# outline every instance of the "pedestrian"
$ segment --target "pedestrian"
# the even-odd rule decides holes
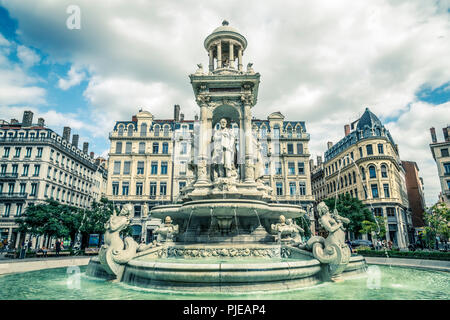
[[[59,252],[61,251],[61,242],[58,238],[55,245],[56,252],[56,256],[59,256]]]
[[[28,242],[28,250],[31,250],[32,248],[32,243],[31,238]]]

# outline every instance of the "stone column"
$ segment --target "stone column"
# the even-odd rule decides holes
[[[234,53],[233,49],[234,50],[232,41],[230,41],[229,46],[229,58],[230,62],[229,63],[231,68],[234,68]]]
[[[221,43],[219,40],[219,43],[217,45],[217,68],[222,68],[222,56]]]
[[[241,71],[242,71],[243,67],[242,60],[242,56],[243,52],[242,48],[239,48],[238,53],[238,70]]]
[[[251,105],[247,99],[244,103],[244,123],[245,145],[245,182],[254,182],[253,158],[252,147],[252,138],[251,115]]]
[[[8,242],[11,241],[12,234],[13,230],[12,228],[9,228],[8,236],[7,240]]]
[[[211,71],[211,73],[214,69],[214,64],[213,49],[211,49],[213,48],[209,49],[209,71]]]
[[[210,140],[210,134],[207,125],[208,120],[207,117],[207,105],[204,101],[200,106],[200,132],[198,150],[198,162],[197,160],[198,173],[197,182],[202,183],[206,183],[209,181],[207,173],[207,163],[208,155],[207,157],[208,141],[208,137]]]

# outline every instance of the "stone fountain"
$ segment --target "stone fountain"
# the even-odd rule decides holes
[[[199,133],[194,139],[191,166],[197,179],[183,189],[178,203],[153,207],[150,214],[153,218],[161,218],[164,222],[156,232],[158,238],[154,243],[139,245],[130,237],[121,240],[118,233],[129,224],[129,210],[125,208],[118,214],[114,214],[106,226],[105,243],[101,249],[98,258],[93,258],[88,269],[88,274],[136,285],[163,290],[207,291],[222,292],[236,291],[283,290],[313,285],[325,281],[337,281],[347,275],[362,272],[365,268],[365,259],[360,256],[352,256],[345,242],[344,224],[350,222],[336,212],[330,213],[324,202],[319,205],[320,223],[329,233],[327,238],[315,236],[304,243],[303,230],[294,221],[306,213],[301,206],[275,203],[272,188],[262,183],[263,167],[263,158],[258,140],[251,129],[252,108],[256,105],[260,75],[253,70],[251,62],[243,71],[242,56],[247,44],[245,37],[225,22],[206,38],[204,44],[209,54],[209,71],[205,72],[202,65],[198,63],[198,70],[190,76],[196,100],[200,108]]]

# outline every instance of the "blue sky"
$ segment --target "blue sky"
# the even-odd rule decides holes
[[[108,134],[116,120],[128,120],[141,108],[152,112],[156,118],[167,118],[173,116],[173,104],[180,104],[187,118],[193,118],[198,111],[187,75],[196,71],[196,63],[208,64],[203,39],[226,19],[246,37],[249,43],[244,55],[244,66],[250,61],[261,76],[258,104],[253,108],[254,116],[265,119],[270,112],[281,111],[288,119],[304,121],[311,135],[310,152],[314,159],[325,151],[327,141],[336,142],[343,137],[345,124],[357,119],[367,106],[384,122],[399,146],[401,159],[417,162],[424,181],[427,205],[434,204],[440,189],[436,168],[429,149],[430,138],[429,127],[436,127],[438,139],[442,141],[442,128],[450,123],[450,59],[446,59],[450,51],[449,1],[382,0],[374,2],[344,0],[337,2],[321,0],[285,1],[282,6],[269,0],[263,7],[255,0],[244,2],[231,0],[224,2],[198,1],[102,1],[74,0],[32,1],[0,1],[0,119],[22,118],[23,110],[33,110],[35,118],[44,117],[47,125],[60,134],[67,124],[80,136],[80,144],[87,140],[95,154],[106,156],[109,148]],[[69,30],[66,25],[68,5],[78,5],[81,11],[81,29]]]

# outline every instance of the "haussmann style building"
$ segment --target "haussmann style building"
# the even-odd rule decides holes
[[[440,142],[437,141],[436,133],[434,128],[430,129],[432,141],[430,147],[433,158],[436,162],[439,179],[441,188],[441,192],[439,195],[439,202],[443,202],[450,208],[450,157],[449,153],[450,147],[450,126],[442,128],[443,132],[444,140]]]

